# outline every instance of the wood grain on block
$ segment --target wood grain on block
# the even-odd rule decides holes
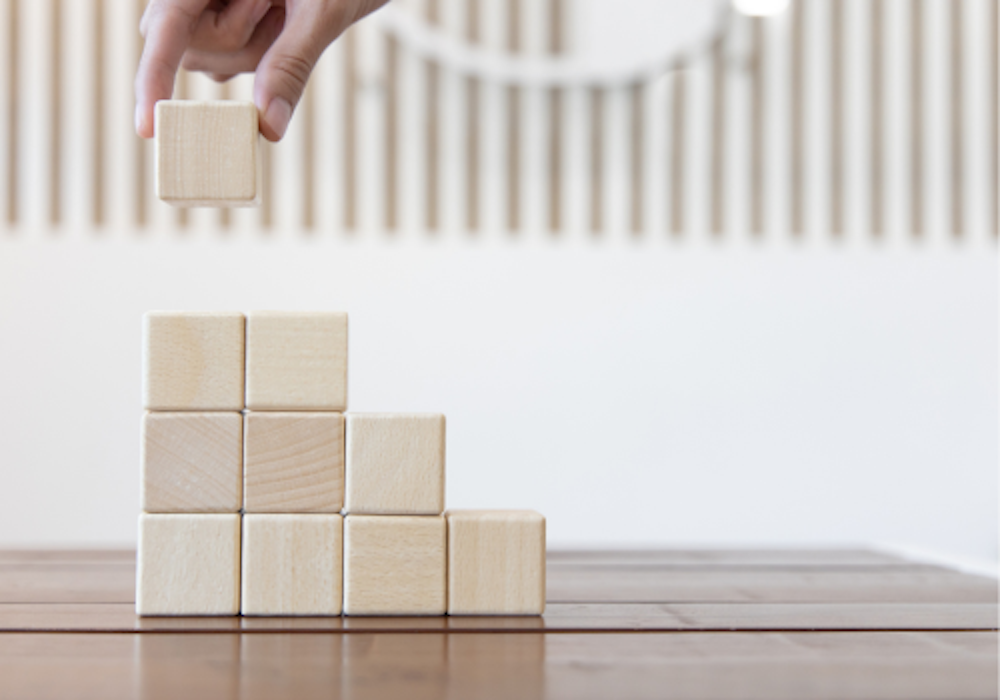
[[[344,480],[344,418],[342,413],[286,412],[249,412],[245,415],[244,508],[246,512],[300,513],[313,512],[339,513],[343,506]]]
[[[214,411],[241,411],[244,406],[244,365],[245,317],[240,313],[170,312],[149,312],[144,317],[143,368],[143,403],[147,410],[170,411],[191,410]]]
[[[440,414],[400,413],[347,413],[346,418],[346,479],[345,510],[350,513],[369,514],[441,514],[444,509],[445,477],[445,417]]]
[[[176,206],[234,207],[256,206],[260,201],[259,128],[257,107],[252,102],[230,101],[197,101],[163,100],[155,105],[155,125],[156,191],[160,199]]]
[[[347,515],[344,521],[344,613],[351,615],[443,615],[446,610],[446,522],[443,516],[369,516]]]
[[[247,334],[247,408],[254,410],[294,410],[345,411],[347,398],[347,341],[348,319],[345,313],[273,312],[252,312],[248,315]]]
[[[535,511],[450,510],[445,514],[448,525],[448,614],[473,615],[503,614],[512,615],[541,615],[545,607],[545,518]]]
[[[243,478],[242,447],[243,415],[235,412],[156,412],[145,414],[142,419],[141,480],[141,510],[152,513],[200,512],[237,513],[242,505],[242,482]]]
[[[136,613],[140,615],[237,615],[240,608],[240,514],[150,514],[142,513],[139,518],[139,541],[136,576]]]
[[[340,615],[342,603],[342,517],[338,514],[250,514],[243,517],[242,595],[241,603],[243,615]]]

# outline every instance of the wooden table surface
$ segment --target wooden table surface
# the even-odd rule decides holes
[[[0,698],[406,698],[869,698],[997,698],[998,689],[998,581],[864,550],[658,550],[548,553],[548,610],[543,618],[137,618],[134,613],[134,551],[0,551]]]

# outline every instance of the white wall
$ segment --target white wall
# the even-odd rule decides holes
[[[326,239],[106,234],[14,234],[0,241],[0,545],[132,543],[137,512],[140,399],[140,315],[146,309],[343,309],[351,313],[350,408],[358,410],[440,410],[448,415],[448,503],[455,506],[531,506],[547,513],[552,543],[632,542],[895,542],[995,560],[998,481],[997,271],[995,250],[972,247],[807,243],[800,246],[728,244],[567,240],[553,245],[540,237],[519,241],[406,238],[394,244],[377,234]]]

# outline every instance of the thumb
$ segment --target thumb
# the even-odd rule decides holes
[[[293,12],[288,5],[283,30],[257,66],[254,90],[254,100],[260,112],[260,129],[267,140],[278,141],[284,136],[295,108],[302,96],[309,78],[319,58],[327,46],[339,33],[335,28],[327,26],[330,21],[309,11],[323,3],[299,3]]]

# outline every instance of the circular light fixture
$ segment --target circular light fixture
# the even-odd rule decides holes
[[[779,14],[787,9],[791,0],[732,0],[733,7],[742,14],[752,16],[770,16]]]
[[[668,71],[679,58],[706,51],[725,27],[725,20],[731,9],[727,0],[576,0],[564,5],[564,46],[560,53],[548,56],[528,55],[474,45],[431,24],[401,3],[391,3],[377,13],[384,28],[412,51],[460,73],[508,84],[560,87],[583,84],[622,84],[654,77]]]

